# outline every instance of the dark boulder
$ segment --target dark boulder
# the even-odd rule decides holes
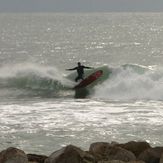
[[[28,161],[32,162],[43,163],[44,163],[45,159],[49,158],[48,157],[44,155],[28,154],[27,153]]]
[[[135,155],[137,158],[140,154],[141,153],[147,149],[152,147],[146,142],[142,142],[130,141],[130,142],[123,144],[117,144],[117,146],[119,146],[129,151],[130,151],[135,154]]]
[[[123,161],[117,160],[109,160],[107,161],[100,161],[97,163],[127,163]],[[126,162],[128,163],[145,163],[142,161],[128,161],[130,162]]]
[[[94,154],[94,158],[95,157],[97,161],[105,159],[107,156],[107,151],[110,149],[111,145],[110,143],[104,142],[95,142],[97,143],[92,143],[90,146],[89,151],[93,156]]]
[[[6,162],[11,163],[28,163],[27,155],[24,153],[25,152],[21,150],[16,148],[11,147],[5,150],[0,152],[0,163],[8,163]]]
[[[126,161],[131,161],[136,160],[136,158],[134,154],[132,152],[117,146],[116,147],[117,142],[116,144],[111,144],[103,142],[97,142],[99,143],[95,143],[91,144],[89,151],[92,155],[93,154],[97,161],[108,160],[119,160],[124,161],[128,162]]]
[[[72,145],[69,145],[51,154],[45,161],[45,163],[95,163],[95,160],[93,156],[87,152],[84,151],[79,148]]]
[[[153,148],[150,148],[141,153],[138,157],[138,160],[141,160],[147,163],[159,163],[161,156],[161,155],[163,152],[163,147],[157,147]]]

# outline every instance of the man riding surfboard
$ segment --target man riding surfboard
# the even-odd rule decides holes
[[[77,70],[78,75],[75,79],[76,82],[80,79],[84,80],[84,69],[92,69],[92,67],[88,67],[83,65],[82,66],[80,62],[76,63],[78,64],[78,66],[70,69],[65,69],[68,70]]]

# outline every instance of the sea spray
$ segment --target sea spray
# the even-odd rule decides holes
[[[139,66],[140,65],[134,66],[130,65],[129,67],[123,66],[119,68],[113,69],[112,75],[111,75],[109,79],[104,82],[103,84],[99,85],[95,88],[95,93],[94,97],[103,99],[118,100],[159,100],[163,99],[163,91],[162,93],[163,87],[163,70],[162,68],[156,69],[150,69]]]
[[[31,94],[35,95],[46,94],[46,95],[51,94],[55,95],[62,91],[67,90],[72,87],[72,82],[68,80],[64,77],[62,72],[57,69],[56,67],[44,66],[35,64],[27,63],[23,63],[19,64],[11,65],[6,65],[0,68],[0,85],[1,89],[11,89],[19,90],[19,94],[21,90],[24,95],[24,92],[30,92],[30,96]]]

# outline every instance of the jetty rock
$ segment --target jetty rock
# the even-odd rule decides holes
[[[7,149],[0,152],[0,163],[28,163],[28,159],[27,156],[24,151],[21,150],[16,148],[10,147],[11,148],[7,148]]]
[[[135,154],[136,157],[138,157],[141,153],[147,149],[151,148],[150,144],[146,142],[137,141],[139,142],[133,141],[128,142],[123,144],[117,144],[115,145],[123,148],[129,151],[130,151]]]
[[[95,157],[97,161],[108,160],[106,161],[111,160],[118,160],[127,162],[131,161],[135,161],[136,159],[136,157],[132,152],[118,146],[117,145],[116,143],[112,144],[103,142],[96,142],[98,143],[94,143],[90,145],[90,147],[89,152]]]
[[[127,163],[123,161],[117,160],[110,160],[108,161],[100,161],[97,163]],[[126,162],[128,163],[146,163],[142,161],[128,161],[130,162]]]
[[[139,155],[137,159],[140,160],[141,160],[147,163],[157,163],[162,162],[159,160],[162,160],[161,157],[163,153],[163,147],[153,147],[155,148],[150,148],[146,150]]]
[[[163,163],[163,154],[162,152],[160,159],[160,163]]]
[[[29,163],[44,163],[44,162],[48,157],[45,155],[29,154],[27,154],[28,159]]]
[[[45,155],[29,154],[27,154],[23,151],[19,149],[12,147],[6,149],[0,152],[0,163],[163,163],[163,147],[152,147],[146,142],[142,142],[130,141],[130,142],[122,144],[115,142],[107,143],[109,142],[96,142],[91,144],[88,151],[85,151],[80,148],[73,145],[68,145],[52,153],[49,157]]]
[[[44,163],[96,163],[95,159],[92,155],[87,152],[84,151],[77,147],[72,145],[69,145],[53,153],[46,159]]]

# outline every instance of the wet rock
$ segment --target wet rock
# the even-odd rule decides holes
[[[145,163],[145,162],[141,160],[138,160],[134,161],[130,161],[127,163]]]
[[[161,156],[163,152],[163,147],[156,147],[154,148],[150,148],[141,153],[138,157],[138,160],[141,160],[147,163],[159,163]]]
[[[33,162],[40,163],[44,163],[45,159],[49,158],[48,157],[44,155],[28,154],[27,153],[28,161]]]
[[[111,160],[107,161],[100,161],[97,163],[126,163],[124,161],[116,160]]]
[[[87,152],[85,152],[79,148],[72,145],[68,145],[70,146],[67,146],[51,154],[45,161],[45,163],[95,163],[95,160],[93,156]]]
[[[11,147],[5,150],[0,152],[0,163],[28,163],[27,155],[24,153],[25,152],[16,148]]]
[[[113,146],[113,148],[112,146],[108,152],[107,151],[108,156],[107,156],[109,160],[117,160],[126,161],[124,162],[132,161],[136,160],[136,156],[131,152],[127,150],[120,147]]]
[[[110,143],[102,142],[95,142],[97,143],[93,143],[90,145],[89,152],[96,157],[97,160],[101,160],[104,156],[105,158],[106,153],[109,149],[111,147]]]
[[[163,154],[162,152],[160,159],[160,163],[163,163]]]
[[[97,143],[92,143],[90,146],[89,151],[93,156],[94,154],[94,156],[98,161],[103,159],[106,158],[107,152],[111,146],[111,144],[106,142],[95,142]]]
[[[117,144],[117,146],[119,146],[129,151],[130,151],[135,154],[135,155],[137,158],[140,154],[141,153],[147,149],[152,147],[146,142],[142,142],[130,141],[130,142],[123,144]]]
[[[91,144],[89,151],[92,155],[93,154],[97,161],[108,160],[119,160],[124,161],[128,162],[126,161],[131,161],[136,160],[136,158],[134,154],[132,152],[117,146],[115,144],[111,144],[103,142],[98,142],[100,143],[95,143]]]
[[[100,161],[97,163],[127,163],[123,161],[117,160],[109,160],[107,161]],[[142,161],[128,161],[130,162],[126,162],[128,163],[146,163]]]
[[[114,141],[112,141],[111,144],[112,146],[120,144],[118,142]]]

